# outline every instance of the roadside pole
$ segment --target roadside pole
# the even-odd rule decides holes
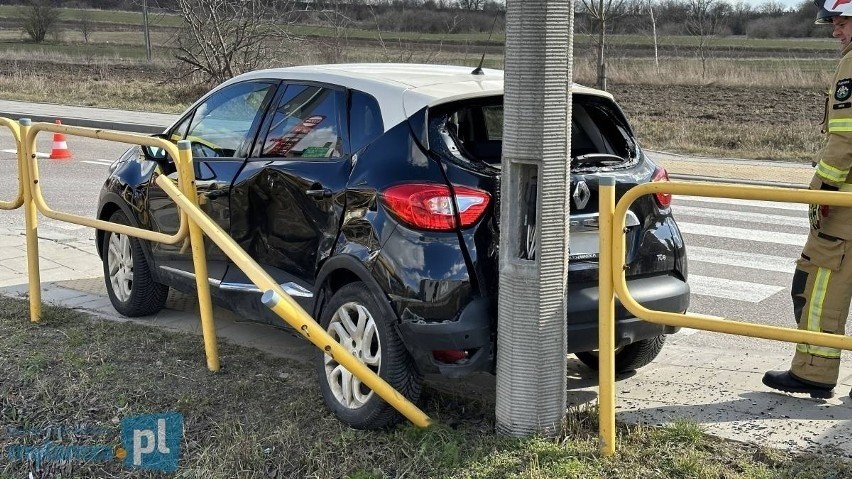
[[[534,434],[554,435],[559,432],[566,408],[566,301],[567,273],[571,96],[569,91],[572,64],[573,0],[507,0],[503,153],[500,208],[500,279],[498,322],[496,414],[498,432],[514,436]]]

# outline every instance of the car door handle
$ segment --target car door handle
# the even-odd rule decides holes
[[[313,189],[306,190],[306,195],[315,199],[326,199],[332,197],[332,191],[327,188],[317,188]]]

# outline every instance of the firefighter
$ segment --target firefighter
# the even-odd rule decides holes
[[[794,274],[791,289],[794,313],[799,329],[845,335],[845,325],[852,297],[852,257],[848,254],[852,248],[852,208],[823,205],[809,205],[810,231]],[[819,9],[816,24],[831,24],[833,28],[832,36],[840,41],[842,52],[827,98],[824,129],[826,141],[816,160],[816,170],[809,189],[832,191],[852,191],[852,177],[849,173],[852,166],[852,53],[852,0],[814,0]],[[797,344],[790,371],[768,371],[763,378],[763,383],[772,388],[791,393],[803,393],[815,398],[831,398],[838,379],[841,350],[804,344]]]

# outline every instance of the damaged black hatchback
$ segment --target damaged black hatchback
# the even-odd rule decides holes
[[[503,72],[489,69],[475,76],[468,67],[395,64],[356,64],[283,68],[249,73],[223,83],[193,105],[163,134],[167,139],[191,141],[201,208],[230,235],[335,338],[409,399],[417,400],[425,372],[454,377],[494,370],[498,287],[499,189],[503,118]],[[622,112],[608,93],[573,85],[572,196],[568,307],[568,351],[596,368],[598,251],[597,240],[598,181],[603,176],[615,178],[618,196],[639,183],[667,180],[667,174],[642,153]],[[670,211],[671,197],[661,194],[642,197],[631,206],[627,220],[627,282],[633,297],[651,309],[680,312],[687,310],[689,293],[684,243]],[[189,251],[99,230],[97,238],[109,296],[117,311],[128,316],[151,315],[163,308],[169,288],[194,292],[195,278]],[[180,218],[175,205],[153,181],[156,175],[177,175],[172,161],[132,147],[115,163],[101,193],[97,217],[167,233],[176,232]],[[381,428],[399,419],[395,411],[329,356],[318,352],[314,359],[324,401],[341,420],[357,428]],[[285,325],[260,303],[260,290],[211,242],[205,243],[213,299],[250,319]],[[617,368],[622,372],[645,366],[659,353],[669,329],[638,320],[617,305]],[[534,175],[524,185],[528,211],[522,257],[535,258],[537,186]]]

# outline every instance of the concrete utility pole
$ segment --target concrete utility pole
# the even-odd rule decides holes
[[[144,37],[146,52],[146,58],[149,63],[152,58],[152,54],[149,25],[148,8],[147,0],[143,0],[142,4],[143,12]]]
[[[553,435],[559,432],[566,408],[566,318],[565,297],[567,288],[570,167],[571,74],[574,0],[507,0],[504,123],[501,197],[500,278],[498,329],[496,419],[498,432],[515,436],[536,433]]]

